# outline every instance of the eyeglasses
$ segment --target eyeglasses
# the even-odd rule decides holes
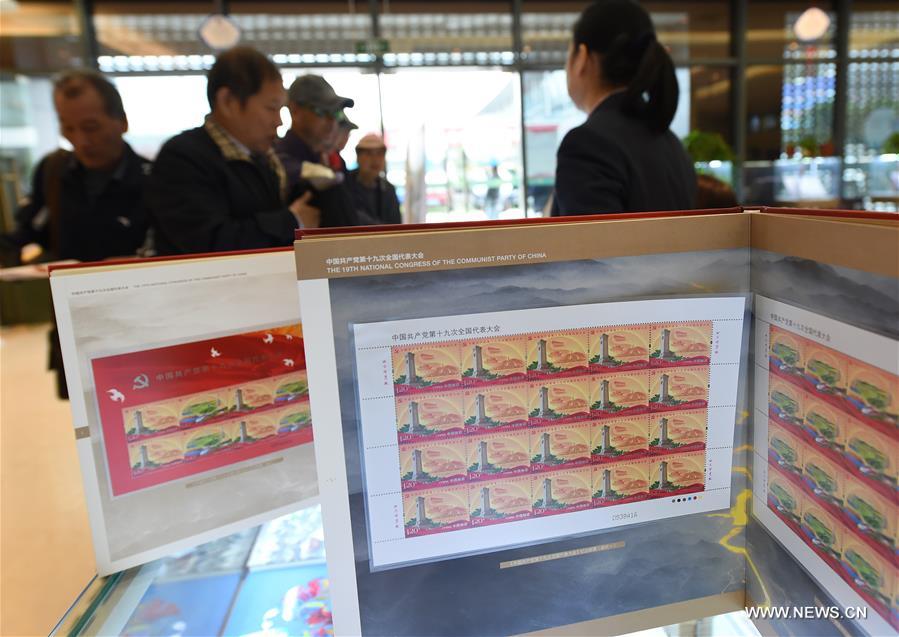
[[[333,112],[324,109],[320,107],[316,106],[310,104],[300,103],[300,106],[310,111],[319,117],[332,119],[336,119],[337,114]]]
[[[385,155],[387,149],[385,148],[372,149],[360,148],[356,148],[357,155]]]

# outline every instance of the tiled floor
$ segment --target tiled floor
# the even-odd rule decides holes
[[[0,635],[11,637],[47,635],[94,574],[94,560],[68,402],[56,400],[53,376],[45,370],[47,355],[47,325],[4,328],[0,331],[0,572]]]

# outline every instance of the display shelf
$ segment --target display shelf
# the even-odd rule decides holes
[[[100,635],[269,635],[281,637],[292,635],[331,635],[329,587],[326,569],[320,507],[314,506],[282,517],[261,526],[217,540],[157,561],[103,578],[93,578],[52,631],[51,636],[84,637]],[[630,635],[642,637],[682,637],[700,635],[728,634],[737,637],[757,637],[759,633],[744,612],[736,612],[647,629]]]
[[[733,162],[729,161],[714,160],[707,162],[694,162],[694,168],[697,174],[704,174],[709,175],[725,183],[731,187],[734,182],[734,171]]]
[[[843,169],[843,187],[846,198],[858,200],[861,207],[867,210],[882,212],[899,212],[899,154],[884,154],[872,157],[846,157]]]
[[[841,161],[838,157],[817,157],[798,159],[780,159],[772,162],[766,161],[745,162],[743,172],[745,199],[753,203],[788,207],[839,208],[839,185]]]
[[[793,207],[830,208],[836,207],[881,212],[899,212],[899,155],[885,154],[876,156],[857,157],[848,155],[843,159],[835,157],[823,157],[769,161],[752,161],[744,163],[742,176],[746,201],[757,204]]]
[[[104,578],[94,577],[50,635],[82,636],[115,634],[124,635],[240,635],[252,633],[286,635],[330,635],[329,590],[319,507],[315,506],[282,517],[260,526]]]

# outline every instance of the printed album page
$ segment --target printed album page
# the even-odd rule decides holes
[[[355,349],[372,569],[381,568],[530,543],[618,526],[728,507],[737,384],[740,361],[744,297],[726,297],[604,303],[355,325]]]
[[[745,459],[748,351],[749,217],[741,213],[697,217],[604,221],[356,236],[302,238],[296,248],[325,532],[336,634],[519,634],[567,626],[572,630],[611,634],[660,624],[657,608],[677,609],[683,619],[742,609],[746,586],[742,545],[748,472],[732,470]]]
[[[870,635],[889,634],[899,628],[895,619],[897,506],[896,481],[899,458],[899,390],[899,342],[787,304],[758,296],[755,302],[755,368],[754,487],[755,515],[843,608],[867,607],[873,612],[858,621]]]
[[[794,212],[788,215],[753,215],[751,275],[754,298],[753,517],[747,528],[748,594],[753,603],[787,611],[806,608],[831,614],[814,618],[772,617],[763,624],[766,634],[871,635],[895,634],[899,626],[899,574],[897,570],[899,427],[899,222],[879,219],[835,219],[836,213],[806,218]]]
[[[98,568],[100,575],[131,567],[295,510],[318,495],[305,359],[291,252],[280,251],[217,257],[154,261],[53,270],[51,281]]]

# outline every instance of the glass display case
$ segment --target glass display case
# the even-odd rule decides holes
[[[694,167],[697,174],[703,174],[711,176],[727,184],[732,187],[734,183],[734,175],[733,162],[729,161],[714,160],[707,162],[695,162]]]
[[[400,69],[380,77],[384,134],[387,145],[387,178],[396,188],[407,215],[406,220],[412,223],[516,218],[524,216],[521,194],[521,130],[519,116],[521,93],[517,74],[505,70],[471,67],[437,70],[424,68]],[[360,113],[367,107],[358,101]]]
[[[791,207],[822,208],[840,208],[839,180],[840,180],[841,160],[836,157],[817,157],[812,158],[746,162],[743,169],[744,189],[744,201],[752,204]]]
[[[846,199],[856,201],[861,209],[880,212],[899,212],[899,154],[885,154],[877,157],[859,159],[847,157],[843,171],[844,191]]]
[[[823,157],[769,161],[752,161],[744,163],[742,174],[745,195],[744,200],[747,204],[795,207],[854,209],[878,212],[899,212],[899,155],[892,154],[862,157],[848,156],[844,159],[833,157]],[[697,170],[709,172],[720,179],[728,181],[722,173],[727,169],[723,163],[716,171],[697,164]]]
[[[51,635],[76,637],[97,635],[158,636],[166,635],[282,637],[295,636],[324,637],[333,633],[320,508],[316,506],[287,515],[256,528],[249,529],[145,565],[92,581],[53,630]],[[759,633],[744,612],[735,612],[632,633],[641,637],[679,637],[728,634],[737,637],[757,637]]]
[[[316,506],[287,515],[260,526],[225,537],[147,564],[92,581],[55,628],[52,635],[265,635],[271,636],[304,635],[322,636],[331,634],[331,617],[320,508]]]

